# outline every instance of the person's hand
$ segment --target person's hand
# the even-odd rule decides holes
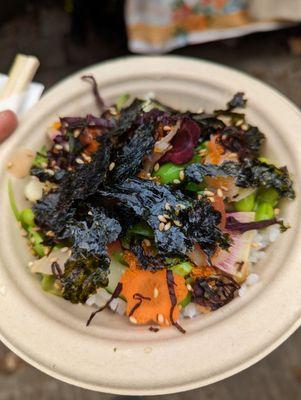
[[[9,136],[13,133],[16,128],[18,124],[17,116],[16,115],[13,111],[9,110],[5,110],[5,111],[0,112],[0,143],[2,142]]]

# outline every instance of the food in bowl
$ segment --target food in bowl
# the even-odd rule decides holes
[[[162,103],[151,96],[130,101],[130,96],[124,94],[111,106],[106,105],[98,92],[97,85],[93,77],[85,76],[92,86],[99,111],[98,117],[90,114],[84,117],[62,117],[46,131],[51,144],[44,146],[37,152],[29,166],[25,195],[33,204],[20,212],[15,202],[11,184],[9,190],[12,209],[36,258],[28,264],[30,271],[38,277],[44,290],[73,303],[82,303],[97,307],[87,322],[88,326],[97,313],[108,307],[117,314],[126,315],[132,324],[150,324],[149,329],[155,332],[161,327],[175,326],[180,332],[185,333],[180,319],[214,311],[230,302],[258,280],[258,275],[253,272],[253,264],[263,257],[265,248],[288,228],[280,218],[279,201],[284,198],[291,199],[295,197],[292,180],[286,167],[276,165],[260,153],[265,136],[259,129],[246,121],[244,111],[246,100],[243,93],[238,93],[227,103],[226,108],[207,113],[202,110],[181,112]],[[19,170],[19,177],[27,174],[15,167],[22,157],[15,157],[7,164],[10,171]]]

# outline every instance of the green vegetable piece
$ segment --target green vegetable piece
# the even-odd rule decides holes
[[[15,198],[11,181],[9,181],[8,184],[8,193],[10,205],[13,213],[17,221],[20,221],[20,213],[17,206],[15,199]]]
[[[184,276],[188,275],[191,271],[193,267],[193,264],[189,262],[185,261],[172,267],[171,270],[175,273],[179,275]]]
[[[31,227],[28,228],[28,232],[30,235],[31,239],[35,240],[34,241],[34,244],[41,244],[43,242],[43,238],[40,234],[40,233],[36,231]]]
[[[235,210],[239,212],[250,212],[254,210],[255,202],[255,192],[234,203]]]
[[[274,211],[273,207],[270,203],[264,202],[260,203],[259,202],[256,206],[256,212],[255,217],[256,221],[259,221],[271,219],[274,217]]]
[[[204,183],[200,183],[200,184],[192,182],[188,182],[186,186],[185,185],[185,190],[191,191],[194,192],[203,192],[204,188],[205,190],[205,185]]]
[[[61,297],[62,295],[61,291],[59,289],[55,287],[56,277],[52,275],[43,275],[42,277],[41,286],[44,291]]]
[[[271,160],[265,157],[261,156],[262,157],[258,157],[258,160],[267,164],[272,164]]]
[[[280,196],[278,192],[274,189],[272,188],[268,188],[270,189],[260,189],[260,190],[256,197],[256,201],[259,203],[264,202],[269,203],[274,207],[276,206],[280,198]]]
[[[124,104],[129,100],[130,96],[130,94],[128,93],[123,93],[125,94],[121,94],[118,98],[116,102],[116,109],[119,111],[123,108]]]
[[[128,231],[131,235],[132,233],[137,234],[143,236],[149,237],[153,237],[154,235],[154,233],[152,229],[147,223],[141,222],[142,223],[138,223],[132,226]]]
[[[39,243],[33,245],[33,249],[38,256],[40,257],[44,257],[45,255],[45,250],[43,245]]]
[[[23,210],[20,215],[20,219],[21,221],[25,226],[32,227],[35,225],[34,218],[34,214],[32,210],[28,208],[27,208]]]
[[[159,177],[162,184],[174,183],[174,180],[180,180],[179,177],[180,172],[184,170],[184,165],[176,165],[170,162],[169,162],[160,166],[159,170],[153,173],[155,174],[152,175]]]
[[[183,308],[187,306],[191,301],[192,295],[190,291],[181,303],[180,303]]]
[[[40,148],[40,149],[36,154],[36,155],[33,161],[33,166],[36,167],[41,168],[43,164],[43,163],[47,163],[47,149],[45,145]]]
[[[191,160],[190,160],[188,164],[194,163],[198,163],[201,162],[202,157],[198,154],[195,154]]]

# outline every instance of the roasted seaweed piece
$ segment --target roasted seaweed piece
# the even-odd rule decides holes
[[[130,243],[130,247],[131,251],[135,254],[141,267],[146,270],[155,271],[160,270],[165,268],[166,264],[166,261],[164,256],[158,254],[157,249],[153,246],[146,246],[141,238],[137,237],[133,237]]]
[[[155,125],[153,120],[138,127],[135,131],[133,135],[124,146],[117,150],[116,158],[114,157],[115,166],[111,174],[110,178],[116,182],[127,178],[128,177],[135,175],[138,171],[144,157],[149,154],[153,147],[155,142],[154,135]]]
[[[121,110],[119,119],[116,122],[116,128],[110,131],[110,135],[115,136],[120,136],[124,134],[133,127],[134,123],[135,123],[142,112],[143,103],[145,103],[141,100],[136,98],[129,106]]]
[[[203,277],[197,278],[193,286],[193,292],[192,301],[204,307],[208,308],[213,311],[223,306],[231,301],[235,297],[240,286],[235,280],[228,276],[222,275],[213,275],[215,276]]]
[[[96,80],[95,79],[92,75],[85,75],[81,77],[82,80],[87,82],[91,84],[92,88],[92,92],[95,98],[95,101],[100,113],[104,110],[105,106],[105,104],[99,92]]]
[[[60,183],[68,174],[68,172],[62,169],[60,170],[55,171],[54,174],[50,174],[48,170],[46,169],[37,167],[33,167],[30,171],[30,175],[37,177],[41,182],[45,182],[48,181],[54,183]]]
[[[118,221],[107,216],[104,210],[100,209],[91,209],[84,220],[79,221],[72,218],[67,224],[63,235],[64,239],[69,241],[72,245],[72,254],[65,266],[65,270],[61,278],[61,282],[63,287],[63,297],[68,300],[74,303],[80,302],[84,303],[91,294],[95,293],[97,288],[109,284],[107,279],[110,262],[107,252],[107,244],[112,242],[117,239],[121,231],[121,227]]]
[[[64,117],[60,118],[61,123],[63,128],[66,129],[72,130],[76,129],[80,129],[88,127],[92,127],[109,129],[114,127],[115,126],[113,121],[109,119],[100,117],[93,116],[93,115],[88,113],[86,117]]]
[[[244,93],[242,92],[237,92],[233,97],[227,104],[227,109],[230,110],[234,109],[235,108],[245,108],[247,101],[244,97]]]
[[[209,140],[211,134],[215,134],[219,132],[224,129],[226,125],[225,124],[222,120],[218,119],[214,114],[208,114],[204,112],[198,114],[192,113],[188,115],[198,124],[201,129],[201,133],[200,140],[202,141]]]
[[[256,188],[260,187],[269,188],[273,188],[278,192],[281,197],[295,198],[295,193],[293,187],[293,183],[286,167],[278,168],[272,164],[268,164],[258,160],[245,159],[243,163],[238,163],[230,161],[225,162],[220,165],[192,164],[185,168],[185,176],[196,183],[201,183],[206,176],[214,177],[223,176],[232,176],[235,180],[237,186],[245,188],[252,187]]]
[[[242,161],[246,158],[252,158],[258,155],[260,149],[265,137],[262,132],[260,132],[258,128],[253,126],[246,130],[232,126],[230,127],[225,127],[222,132],[218,139],[219,143],[226,149],[232,152],[238,153],[239,157]]]
[[[226,247],[227,237],[221,233],[217,226],[220,221],[220,213],[214,210],[210,202],[194,202],[190,199],[185,197],[180,191],[170,189],[167,185],[158,185],[152,181],[144,180],[137,178],[130,178],[121,183],[106,187],[98,192],[99,196],[104,199],[113,200],[121,213],[124,209],[133,214],[134,217],[139,217],[150,225],[154,232],[154,240],[160,255],[169,256],[185,256],[188,251],[192,249],[195,243],[200,243],[204,251],[207,255],[211,255],[217,244]],[[158,217],[168,213],[170,222],[167,229],[163,228]]]
[[[68,220],[74,215],[76,210],[73,205],[76,200],[83,200],[94,194],[100,185],[105,181],[110,160],[111,145],[108,141],[103,140],[99,149],[93,156],[92,162],[86,164],[78,165],[74,171],[67,174],[60,183],[59,188],[43,196],[43,198],[36,203],[33,208],[36,224],[46,230],[50,230],[58,234],[60,234]]]

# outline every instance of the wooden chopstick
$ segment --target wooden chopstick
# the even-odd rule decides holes
[[[16,94],[23,92],[31,82],[40,64],[38,59],[33,56],[29,56],[21,54],[18,54],[15,58],[14,62],[9,72],[9,76],[4,86],[0,92],[0,100],[2,100]]]

